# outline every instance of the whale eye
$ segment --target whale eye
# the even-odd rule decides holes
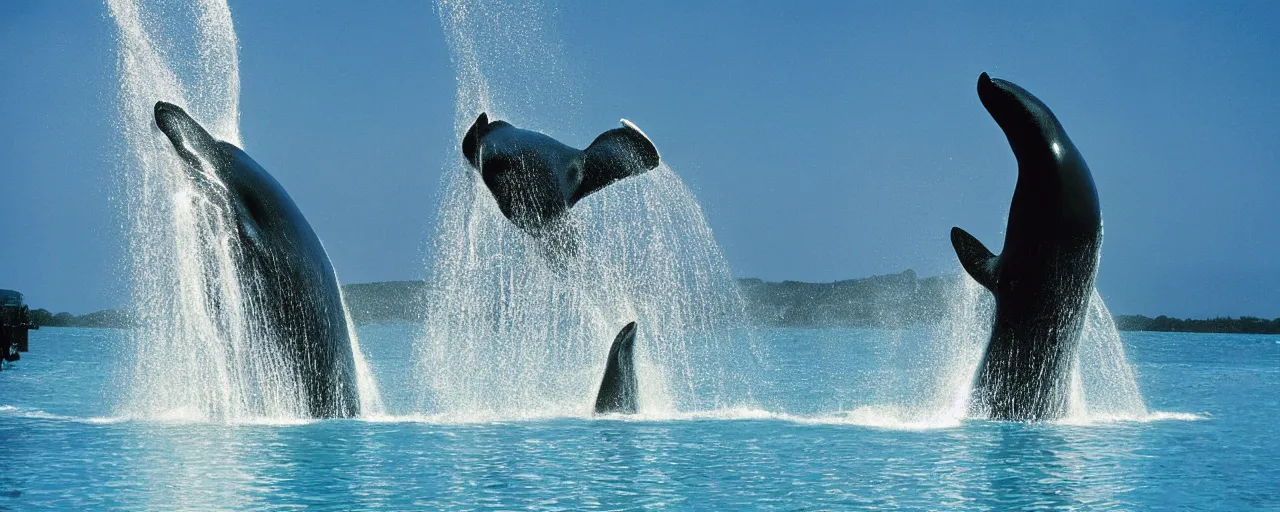
[[[263,224],[268,218],[268,213],[265,207],[259,199],[255,195],[250,195],[242,199],[246,209],[254,222],[258,224]]]
[[[251,230],[256,230],[260,226],[268,224],[270,220],[270,212],[257,193],[252,187],[244,186],[236,187],[235,200],[238,206],[237,210],[241,218],[240,223],[245,225]]]

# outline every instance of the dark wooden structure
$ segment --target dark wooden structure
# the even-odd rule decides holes
[[[24,304],[22,294],[16,291],[0,289],[0,359],[9,362],[18,361],[19,353],[28,351],[28,329],[37,328],[31,324],[28,307]]]

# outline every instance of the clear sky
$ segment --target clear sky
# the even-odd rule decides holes
[[[550,134],[580,147],[624,116],[640,125],[696,193],[737,277],[826,281],[913,269],[925,276],[958,270],[947,233],[956,224],[998,249],[1017,170],[1003,136],[975,97],[976,76],[983,70],[1023,85],[1051,106],[1092,168],[1104,209],[1105,241],[1098,287],[1113,312],[1192,316],[1239,315],[1280,316],[1280,167],[1277,163],[1280,134],[1280,4],[1268,2],[1205,3],[1165,1],[1052,5],[848,2],[679,2],[591,2],[558,6],[551,24],[582,106],[575,134]],[[311,0],[230,3],[240,43],[242,135],[249,152],[282,182],[320,235],[344,283],[423,278],[441,171],[459,149],[453,139],[454,75],[437,16],[428,0],[374,2],[374,8]],[[103,5],[92,2],[18,2],[0,2],[0,288],[19,288],[36,307],[82,313],[125,303],[121,193],[122,139],[115,128],[117,83],[114,26]]]

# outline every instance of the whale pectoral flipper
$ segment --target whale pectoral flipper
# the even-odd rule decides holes
[[[642,174],[658,166],[660,157],[655,146],[644,133],[624,118],[622,127],[606,131],[599,136],[584,150],[585,158],[582,182],[574,192],[570,200],[570,206],[587,196],[615,182],[631,176]]]
[[[996,271],[997,257],[979,241],[970,234],[958,227],[953,227],[951,231],[952,244],[963,267],[969,275],[973,277],[977,282],[993,292],[996,286]]]

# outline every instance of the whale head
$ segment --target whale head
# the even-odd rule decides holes
[[[254,242],[260,242],[264,232],[280,231],[272,227],[282,227],[284,221],[292,216],[288,209],[293,203],[270,175],[242,150],[234,145],[215,138],[179,106],[165,102],[158,102],[154,107],[155,124],[169,140],[177,153],[185,163],[184,170],[197,191],[213,204],[217,205],[233,219],[243,237]]]
[[[218,170],[223,167],[225,158],[218,146],[218,141],[180,107],[166,102],[158,102],[154,108],[155,124],[169,140],[178,154],[187,165],[184,169],[196,185],[202,190],[208,187],[226,189],[225,178],[219,174]]]
[[[305,406],[312,417],[350,417],[360,413],[354,362],[337,276],[318,237],[283,187],[243,150],[233,144],[217,140],[179,106],[161,101],[154,108],[155,125],[167,138],[183,162],[181,171],[195,190],[194,199],[203,200],[198,211],[200,215],[217,215],[241,242],[234,261],[242,292],[252,296],[253,312],[250,320],[263,336],[252,336],[252,343],[271,343],[290,373],[280,379],[293,379],[305,393]],[[220,307],[222,301],[212,300],[213,306]]]
[[[989,77],[985,72],[978,78],[977,91],[981,102],[1005,134],[1018,163],[1020,189],[1027,185],[1026,190],[1036,196],[1042,207],[1056,210],[1055,217],[1069,219],[1087,232],[1101,225],[1101,214],[1096,188],[1087,163],[1049,107],[1029,92],[1012,82]]]
[[[1046,164],[1061,163],[1079,156],[1062,126],[1049,108],[1031,93],[1011,82],[991,77],[983,72],[978,79],[977,90],[980,101],[1005,134],[1014,153],[1019,162],[1031,164]]]

